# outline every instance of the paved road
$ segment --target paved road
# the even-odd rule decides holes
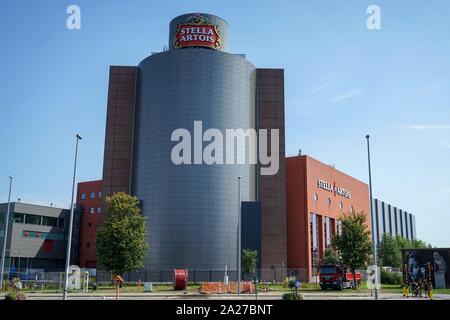
[[[201,295],[193,293],[182,294],[173,292],[175,293],[127,293],[121,294],[121,300],[159,300],[163,299],[182,300],[240,300],[255,299],[255,295],[244,294],[240,296],[228,294],[214,295]],[[374,298],[368,294],[362,293],[341,293],[303,292],[303,296],[305,300],[371,300]],[[69,294],[69,300],[115,300],[114,294]],[[62,299],[61,294],[27,294],[27,300],[58,300]],[[393,293],[383,293],[379,296],[381,300],[406,300],[410,301],[419,300],[427,300],[424,298],[412,298],[406,299],[401,294]],[[273,292],[275,293],[262,293],[258,294],[258,300],[278,300],[282,298],[282,293]],[[434,297],[435,300],[450,300],[450,294],[436,294]]]

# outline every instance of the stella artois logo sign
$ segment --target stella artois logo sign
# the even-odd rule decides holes
[[[186,21],[186,23],[180,24],[177,27],[177,31],[174,37],[174,48],[195,47],[206,47],[217,50],[221,48],[221,40],[217,25],[208,23],[208,22],[204,17],[200,16],[194,16]]]

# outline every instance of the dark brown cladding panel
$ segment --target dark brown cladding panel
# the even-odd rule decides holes
[[[257,69],[257,83],[258,125],[258,129],[279,129],[280,142],[279,153],[279,172],[275,175],[269,176],[259,175],[259,199],[261,203],[261,238],[262,244],[261,260],[263,268],[270,268],[274,267],[278,268],[287,267],[287,236],[286,213],[285,170],[285,144],[284,93],[284,69]],[[269,144],[268,148],[270,148],[270,139],[268,139]]]
[[[103,172],[103,195],[108,196],[121,191],[130,193],[130,177],[132,157],[133,124],[137,67],[123,66],[111,66],[109,80],[107,112]]]

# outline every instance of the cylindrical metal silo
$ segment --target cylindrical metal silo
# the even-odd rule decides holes
[[[226,129],[244,129],[255,128],[255,67],[240,55],[234,55],[223,51],[196,47],[190,47],[158,53],[148,57],[139,64],[139,71],[135,120],[133,179],[133,192],[142,202],[143,214],[148,217],[148,241],[150,245],[144,266],[148,270],[170,270],[174,268],[193,269],[223,269],[227,264],[230,269],[236,268],[237,248],[238,197],[237,190],[238,176],[242,176],[241,183],[241,200],[255,201],[255,165],[248,164],[190,164],[174,165],[171,160],[171,150],[178,143],[171,141],[171,134],[176,129],[183,128],[189,131],[194,140],[194,121],[202,121],[203,131],[212,128],[218,129],[224,134],[224,147]],[[209,143],[204,141],[203,148]]]

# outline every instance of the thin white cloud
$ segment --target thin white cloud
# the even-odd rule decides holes
[[[450,125],[409,125],[405,124],[404,127],[407,128],[419,131],[442,130],[450,130]]]
[[[363,92],[362,91],[361,89],[354,89],[349,92],[343,95],[338,96],[333,98],[332,101],[336,103],[344,101],[359,95]]]
[[[320,84],[313,88],[308,91],[310,93],[319,93],[325,91],[328,87],[329,89],[330,84],[335,78],[336,77],[334,73],[329,73],[331,74],[326,75],[323,80]]]
[[[406,124],[401,125],[407,129],[415,131],[418,137],[426,141],[430,141],[442,147],[446,148],[450,148],[450,125],[442,124],[438,125],[422,124],[414,125]]]

